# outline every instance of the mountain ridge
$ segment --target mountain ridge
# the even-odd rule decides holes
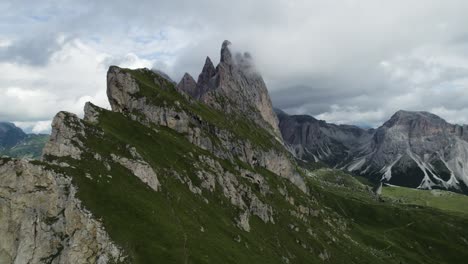
[[[378,128],[369,130],[353,127],[359,135],[367,135],[360,141],[356,141],[353,137],[339,138],[327,134],[325,139],[335,139],[335,145],[343,145],[346,151],[340,153],[329,151],[330,145],[325,152],[324,147],[315,145],[308,142],[295,141],[287,136],[296,131],[286,124],[287,120],[302,118],[295,116],[290,117],[280,114],[280,128],[283,124],[282,132],[286,143],[294,145],[293,149],[300,150],[295,152],[298,157],[317,162],[319,160],[333,166],[337,167],[366,176],[375,181],[381,181],[403,186],[426,189],[439,188],[461,192],[465,192],[468,181],[468,176],[462,164],[466,163],[468,150],[467,148],[466,125],[453,125],[436,115],[425,111],[413,111],[399,110]],[[334,125],[342,134],[347,132],[345,128]],[[309,124],[320,122],[313,119],[307,119]],[[309,135],[309,137],[316,137],[323,134],[317,133]],[[333,125],[328,124],[326,129],[331,130]],[[306,152],[312,153],[312,159]]]

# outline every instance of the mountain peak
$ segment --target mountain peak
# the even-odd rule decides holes
[[[196,93],[194,93],[193,97],[198,99],[200,96],[207,92],[210,88],[214,86],[212,79],[216,74],[216,69],[213,64],[213,63],[210,58],[210,57],[207,56],[202,70],[198,78],[196,90]]]
[[[419,111],[401,110],[397,110],[399,111],[395,112],[394,116],[400,117],[411,116],[416,116],[414,117],[421,116],[435,116],[434,114],[424,111]]]
[[[408,124],[411,122],[419,121],[423,121],[429,124],[435,125],[440,124],[444,124],[448,123],[445,120],[438,116],[429,112],[423,111],[418,111],[398,110],[386,123],[385,121],[384,126],[389,127],[398,124],[402,125],[403,124]]]
[[[188,94],[193,97],[196,97],[196,90],[197,84],[193,77],[188,73],[185,73],[184,75],[176,87],[178,91],[184,92]]]
[[[228,40],[226,40],[222,43],[221,54],[221,60],[220,58],[221,63],[230,64],[232,64],[232,54],[229,47],[233,44]]]
[[[189,78],[193,80],[193,78],[189,73],[185,72],[182,78],[182,79],[187,78]]]
[[[205,60],[204,68],[211,69],[209,68],[215,69],[214,65],[212,61],[208,55]]]
[[[401,110],[397,110],[399,111],[395,112],[394,116],[401,117],[412,117],[410,116],[417,117],[438,117],[438,116],[429,112],[425,111],[419,111]]]
[[[237,53],[233,56],[230,49],[231,42],[225,40],[222,45],[221,54],[221,61],[217,68],[216,78],[215,83],[217,96],[221,96],[227,98],[228,104],[215,106],[229,112],[236,112],[249,117],[253,121],[274,134],[277,138],[281,138],[281,134],[278,125],[278,120],[273,110],[271,100],[268,93],[268,90],[260,74],[254,74],[252,56],[248,53]],[[207,103],[213,99],[208,98]],[[208,96],[213,98],[213,95]]]
[[[273,111],[270,97],[269,97],[267,88],[262,78],[259,74],[254,74],[252,56],[248,53],[236,53],[234,57],[230,50],[231,42],[226,40],[222,43],[220,64],[215,68],[209,56],[206,58],[205,63],[198,79],[196,90],[193,97],[213,107],[231,114],[239,114],[247,117],[276,136],[277,138],[281,138],[277,118]]]

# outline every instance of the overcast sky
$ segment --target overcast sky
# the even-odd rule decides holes
[[[221,42],[228,38],[237,49],[250,51],[269,88],[274,105],[291,114],[309,114],[330,122],[355,124],[365,126],[378,126],[399,109],[431,111],[454,123],[468,123],[468,0],[395,0],[389,1],[367,0],[303,0],[247,0],[225,1],[216,0],[90,1],[34,1],[0,1],[0,120],[14,122],[28,131],[45,132],[50,131],[50,121],[59,110],[66,110],[82,115],[83,104],[88,100],[107,108],[105,74],[109,65],[114,64],[126,67],[153,67],[165,71],[177,82],[185,71],[197,78],[207,55],[218,62]]]

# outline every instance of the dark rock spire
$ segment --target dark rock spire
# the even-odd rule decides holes
[[[231,46],[231,42],[227,40],[225,40],[222,44],[221,53],[220,62],[223,63],[230,65],[233,63],[232,53],[231,52],[229,46]]]
[[[193,77],[190,74],[186,73],[184,75],[176,87],[179,91],[184,92],[190,95],[190,96],[195,97],[196,93],[196,88],[197,84]]]

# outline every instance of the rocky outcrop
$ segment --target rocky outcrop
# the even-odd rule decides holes
[[[81,157],[82,149],[85,147],[81,141],[80,137],[85,137],[85,126],[80,118],[74,114],[66,112],[59,112],[54,118],[52,122],[52,132],[49,142],[47,142],[43,150],[43,155],[46,156],[48,155],[60,157],[68,156],[74,159],[80,159]]]
[[[112,242],[101,223],[82,207],[81,202],[75,197],[76,189],[71,183],[71,178],[54,172],[40,165],[34,165],[26,161],[6,159],[0,159],[0,263],[56,263],[71,264],[84,263],[116,263],[124,260],[124,255],[121,249]]]
[[[196,88],[196,93],[194,94],[194,98],[199,99],[211,89],[212,89],[217,86],[216,85],[216,78],[214,78],[216,74],[216,68],[215,68],[213,63],[209,57],[207,57],[205,61],[205,63],[201,72],[199,75]]]
[[[262,77],[256,70],[250,54],[246,53],[242,54],[238,53],[233,54],[230,48],[231,43],[227,40],[222,43],[220,62],[216,68],[208,57],[202,71],[199,76],[195,93],[193,93],[195,98],[215,108],[223,111],[227,113],[232,113],[241,114],[247,117],[274,135],[281,141],[277,118],[273,111],[271,100],[269,96],[268,91]]]
[[[99,112],[98,107],[93,104],[90,102],[86,102],[84,108],[84,117],[83,119],[88,122],[93,124],[97,124],[98,122],[99,116]]]
[[[190,74],[186,73],[185,73],[181,80],[176,87],[178,91],[182,92],[183,93],[184,92],[193,97],[197,97],[197,92],[196,88],[197,84],[196,82]]]
[[[118,163],[129,170],[137,177],[155,191],[158,191],[160,184],[156,174],[149,164],[142,160],[141,156],[137,159],[131,159],[123,157],[120,157],[114,154],[110,154],[113,161]]]
[[[191,180],[186,176],[177,174],[176,177],[188,186],[191,191],[196,194],[202,195],[203,190],[214,192],[218,185],[223,194],[233,206],[237,207],[240,212],[239,216],[235,220],[238,227],[247,232],[251,231],[250,220],[252,216],[258,217],[265,223],[275,223],[274,216],[274,211],[272,206],[266,202],[262,201],[269,194],[271,189],[269,185],[262,175],[247,170],[241,169],[234,171],[227,170],[217,161],[207,156],[198,156],[198,162],[194,163],[194,167],[198,170],[196,174],[201,182],[199,187],[195,186]],[[256,194],[249,184],[244,183],[240,180],[239,175],[250,183],[256,186],[260,189],[260,196]]]
[[[136,81],[131,75],[130,73],[122,71],[119,67],[111,66],[108,71],[107,76],[107,93],[108,99],[113,111],[119,112],[123,112],[128,109],[125,107],[133,107],[138,105],[134,97],[135,94],[140,90]]]

